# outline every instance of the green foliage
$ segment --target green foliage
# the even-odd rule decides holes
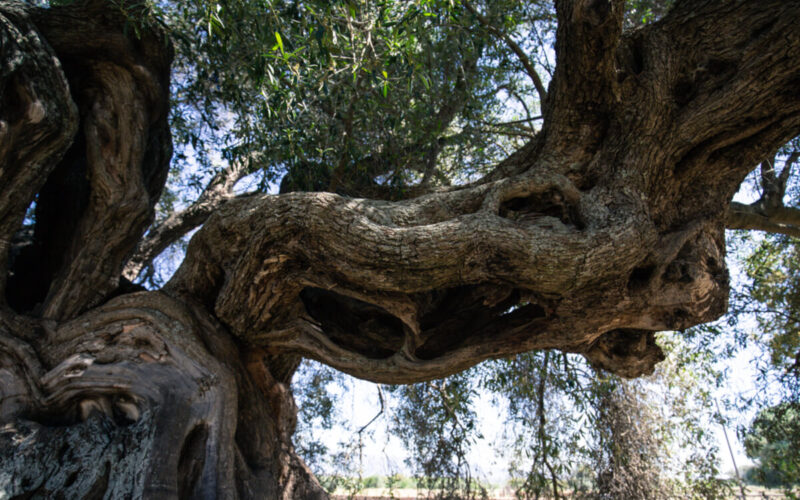
[[[400,403],[393,413],[391,431],[407,444],[410,454],[408,464],[414,472],[419,487],[435,491],[434,498],[448,498],[469,499],[486,497],[486,491],[474,480],[467,456],[470,446],[481,437],[477,430],[477,418],[473,406],[476,393],[471,370],[440,380],[393,388],[394,395],[399,397]]]
[[[669,355],[653,377],[630,382],[593,370],[581,356],[550,352],[527,353],[508,359],[491,361],[456,376],[420,384],[389,388],[385,413],[390,422],[390,430],[407,447],[407,468],[414,473],[416,487],[436,498],[477,498],[487,493],[485,487],[476,481],[474,465],[483,465],[488,456],[475,463],[469,453],[482,439],[476,403],[480,395],[492,394],[498,422],[504,421],[504,438],[495,443],[499,453],[509,459],[510,482],[518,498],[562,497],[568,494],[580,498],[723,498],[731,492],[730,484],[719,479],[717,451],[709,428],[713,405],[710,395],[720,376],[713,367],[714,356],[678,333],[659,338]],[[330,466],[324,471],[326,488],[355,495],[365,487],[391,487],[380,477],[362,477],[360,455],[364,442],[360,433],[352,429],[348,443],[330,461],[335,464],[350,464],[332,475]],[[298,391],[298,402],[302,413],[306,397],[326,398],[311,391]],[[301,443],[309,433],[298,435],[299,448],[306,454],[309,447]],[[308,383],[308,375],[304,370],[294,383]]]
[[[508,436],[511,460],[509,473],[514,478],[519,478],[515,489],[519,498],[534,498],[552,494],[555,498],[564,487],[565,480],[581,463],[581,458],[588,450],[582,435],[582,420],[586,402],[580,387],[583,367],[574,366],[575,357],[548,352],[522,354],[511,359],[495,361],[485,364],[483,386],[508,403],[507,421],[513,434]],[[574,489],[577,484],[568,484]]]
[[[293,187],[301,189],[336,189],[353,185],[363,190],[377,182],[397,188],[420,182],[448,182],[483,170],[504,153],[495,143],[509,141],[485,130],[484,124],[494,122],[508,110],[500,89],[524,96],[531,92],[504,44],[488,34],[457,2],[422,0],[398,2],[249,0],[236,2],[198,0],[167,4],[165,9],[178,51],[173,122],[179,159],[194,160],[211,169],[215,160],[205,152],[217,148],[225,161],[252,161],[252,169],[263,169],[267,181],[275,180],[286,171],[317,169],[310,183]],[[490,19],[507,24],[510,31],[517,29],[537,10],[514,1],[488,2],[484,8]]]
[[[667,13],[675,0],[629,0],[626,4],[626,26],[633,27],[648,24],[655,21]]]
[[[748,479],[759,484],[772,487],[785,486],[796,496],[800,495],[800,489],[795,488],[800,484],[800,404],[796,403],[784,403],[764,409],[757,416],[748,430],[744,440],[745,449],[749,457],[757,460],[758,466],[748,471]]]
[[[508,409],[506,427],[509,438],[502,445],[505,454],[513,456],[510,471],[518,498],[560,497],[566,493],[581,498],[721,498],[729,491],[727,485],[717,479],[716,452],[702,415],[710,413],[709,389],[714,386],[715,372],[707,355],[698,355],[698,349],[679,335],[662,335],[659,341],[668,355],[653,377],[635,381],[627,381],[595,371],[579,356],[544,352],[524,354],[508,360],[500,360],[484,364],[484,386],[505,402]]]
[[[477,17],[458,0],[311,0],[186,0],[123,0],[133,33],[144,20],[158,22],[167,29],[176,49],[172,86],[171,124],[175,151],[170,179],[157,211],[159,221],[195,200],[214,174],[234,163],[245,165],[260,190],[324,190],[352,196],[397,199],[416,193],[415,189],[469,181],[484,173],[536,134],[540,112],[539,98],[521,60],[497,33],[507,35],[521,47],[546,84],[553,69],[554,9],[550,1],[476,0],[471,4],[481,15]],[[631,3],[627,17],[653,19],[661,15],[667,2],[650,0]],[[160,270],[147,270],[150,285],[164,284]]]
[[[800,494],[797,488],[800,476],[800,417],[800,296],[800,240],[787,236],[738,234],[737,239],[746,257],[742,260],[743,287],[735,296],[731,316],[750,320],[734,324],[732,329],[739,347],[745,346],[756,354],[754,367],[757,375],[755,393],[743,401],[745,406],[760,411],[748,428],[739,428],[749,457],[757,459],[758,466],[748,471],[748,480],[769,486],[782,486],[788,495],[795,498]],[[800,138],[795,138],[777,152],[772,165],[777,172],[789,167],[786,163],[792,152],[800,149]],[[800,186],[795,175],[790,175],[785,198],[779,201],[789,206],[797,206],[800,198]],[[753,190],[762,190],[761,180],[754,175],[750,182]]]
[[[295,435],[295,443],[298,451],[304,458],[309,466],[316,468],[323,463],[331,451],[318,437],[319,430],[330,430],[339,420],[332,389],[337,386],[342,386],[344,376],[339,372],[323,365],[315,364],[304,361],[293,377],[293,389],[298,406],[298,425]]]
[[[760,242],[745,262],[745,270],[750,281],[748,289],[750,300],[749,304],[751,312],[755,312],[759,328],[759,341],[763,343],[768,353],[768,361],[762,368],[762,377],[775,376],[777,382],[783,390],[785,398],[794,401],[800,400],[800,267],[798,259],[800,255],[800,241],[791,237],[779,236],[769,236]]]

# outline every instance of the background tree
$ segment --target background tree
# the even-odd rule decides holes
[[[504,11],[467,3],[356,4],[206,2],[177,7],[91,0],[43,7],[3,2],[2,184],[0,239],[6,271],[2,275],[3,422],[1,468],[11,495],[215,497],[325,497],[291,444],[297,414],[288,384],[302,356],[354,375],[378,382],[423,382],[461,371],[482,361],[540,348],[583,354],[592,364],[629,377],[649,373],[663,356],[653,332],[685,328],[720,316],[728,293],[723,227],[743,210],[728,200],[752,167],[800,132],[796,67],[800,41],[791,23],[800,8],[796,2],[678,2],[660,21],[625,33],[624,1],[557,1],[554,12],[526,3],[524,18],[555,24],[555,63],[547,90],[508,28]],[[503,160],[475,164],[476,176],[435,175],[449,164],[436,153],[478,118],[467,106],[452,112],[449,97],[463,92],[491,104],[471,75],[501,58],[511,52],[540,98],[541,128],[510,135],[523,139]],[[120,276],[134,277],[149,261],[143,253],[164,243],[141,244],[168,172],[171,149],[168,123],[170,76],[188,99],[173,113],[179,154],[211,164],[216,153],[226,160],[186,219],[204,221],[176,274],[159,291],[135,292]],[[291,173],[284,191],[316,189],[321,178],[332,192],[231,197],[229,185],[261,157]],[[412,69],[404,122],[385,123],[379,106]],[[179,58],[172,74],[170,36],[180,44],[193,40],[208,59]],[[296,134],[324,123],[334,139],[292,142]],[[236,73],[238,81],[208,71],[215,52]],[[329,121],[295,112],[307,99],[313,114],[335,103]],[[417,73],[415,63],[446,47],[452,57],[434,59]],[[252,137],[278,142],[290,139],[283,149],[260,148]],[[351,103],[363,93],[372,96],[362,115]],[[375,47],[395,61],[363,57]],[[463,141],[480,152],[481,134]],[[190,228],[177,217],[163,227]],[[33,228],[22,226],[31,207]],[[547,36],[532,23],[531,37]],[[456,165],[470,167],[471,152]],[[369,193],[369,199],[334,195]]]
[[[798,435],[800,435],[800,412],[797,404],[783,403],[778,405],[762,410],[754,421],[744,441],[746,451],[749,457],[757,460],[757,467],[748,471],[748,475],[757,482],[769,486],[785,486],[789,496],[797,496],[797,486],[800,482],[800,458],[798,454]]]

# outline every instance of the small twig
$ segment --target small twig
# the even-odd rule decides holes
[[[380,403],[380,409],[378,413],[367,423],[358,430],[357,433],[360,439],[363,432],[383,414],[385,410],[385,402],[381,386],[377,385],[378,394]]]
[[[535,133],[519,131],[501,130],[496,130],[480,128],[476,128],[472,130],[479,132],[502,135],[507,136],[515,136],[531,138],[537,137]]]
[[[537,398],[537,414],[539,421],[538,431],[540,444],[542,449],[541,454],[542,461],[550,473],[553,492],[553,498],[557,500],[561,498],[558,489],[558,479],[555,471],[547,456],[547,448],[545,444],[547,438],[546,429],[545,394],[549,363],[550,351],[546,351],[544,355],[544,360],[540,371],[540,375]]]
[[[741,498],[744,500],[746,497],[746,493],[743,484],[731,445],[728,436],[727,429],[724,423],[718,402],[716,398],[714,400],[716,406],[717,412],[720,417],[720,424],[722,428],[725,439],[730,455],[735,472],[737,480],[740,490],[741,494]]]
[[[445,390],[443,386],[444,382],[442,382],[442,385],[431,384],[437,391],[440,395],[442,399],[442,403],[446,411],[453,419],[456,424],[466,435],[467,431],[451,407],[448,402],[448,397]]]
[[[778,188],[781,194],[781,199],[785,195],[788,179],[792,169],[793,164],[800,158],[800,151],[793,151],[789,156],[786,161],[782,170],[779,175],[778,182]]]
[[[480,14],[471,4],[468,0],[461,0],[464,7],[473,14],[482,25],[492,34],[501,40],[516,54],[532,81],[539,95],[540,102],[545,103],[546,90],[539,76],[530,60],[520,46],[507,35],[492,25],[487,18]]]
[[[760,172],[762,187],[762,199],[771,198],[774,193],[777,189],[777,179],[774,168],[776,157],[774,153],[770,158],[763,161],[760,165]]]
[[[481,120],[479,122],[485,125],[497,127],[513,125],[521,124],[539,120],[543,119],[543,116],[539,115],[540,116],[534,116],[529,118],[504,122],[497,123],[489,122]]]
[[[543,65],[540,57],[539,61],[541,67],[542,66],[551,78],[552,78],[554,70],[551,63],[546,51],[541,51],[544,56],[544,63]],[[534,26],[532,30],[536,35],[540,46],[544,47],[546,45],[539,31],[539,29]]]

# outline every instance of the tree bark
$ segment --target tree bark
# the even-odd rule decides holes
[[[322,489],[294,452],[291,442],[297,412],[288,385],[291,372],[274,357],[274,370],[251,352],[242,351],[224,327],[190,298],[178,299],[159,292],[122,295],[117,286],[124,264],[150,220],[165,178],[171,149],[166,121],[171,47],[161,31],[138,12],[118,8],[99,0],[41,10],[14,1],[0,4],[3,67],[1,120],[3,196],[0,202],[3,259],[32,199],[38,194],[33,242],[11,256],[9,288],[4,290],[0,328],[0,419],[5,425],[0,432],[0,488],[9,497],[88,498],[325,498]],[[135,18],[145,19],[136,29],[128,25]]]
[[[77,318],[47,330],[30,347],[5,330],[0,333],[3,389],[2,418],[7,424],[0,432],[0,468],[3,491],[12,498],[22,495],[71,498],[325,498],[324,492],[294,452],[290,439],[296,422],[296,409],[287,383],[276,380],[260,359],[240,350],[222,325],[189,300],[176,299],[157,291],[122,296]]]
[[[0,420],[0,487],[12,497],[121,498],[325,498],[325,493],[294,452],[291,440],[297,414],[288,384],[300,356],[314,358],[358,377],[384,383],[407,383],[445,376],[485,360],[539,348],[582,353],[595,365],[628,377],[649,373],[663,356],[653,332],[687,327],[716,318],[725,311],[728,291],[724,236],[730,198],[751,167],[800,132],[800,34],[792,24],[800,15],[800,3],[781,0],[727,2],[679,1],[663,21],[623,34],[621,1],[558,0],[557,67],[547,95],[542,132],[483,180],[398,202],[349,198],[330,193],[238,196],[216,209],[191,241],[184,263],[162,291],[133,293],[120,284],[120,274],[149,223],[166,174],[170,152],[167,117],[171,48],[159,25],[136,5],[87,0],[42,10],[18,2],[1,2],[0,142],[0,248],[6,281],[0,312]],[[21,222],[38,193],[32,243],[18,250],[11,243],[27,238]]]

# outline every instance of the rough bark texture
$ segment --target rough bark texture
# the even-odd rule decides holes
[[[277,381],[259,360],[240,350],[226,329],[188,297],[178,300],[160,293],[126,294],[118,286],[123,266],[149,223],[166,175],[171,151],[167,120],[171,45],[155,26],[135,23],[139,13],[100,0],[44,10],[10,2],[0,3],[3,43],[2,157],[2,255],[8,257],[10,242],[22,242],[13,254],[0,326],[0,418],[5,425],[0,432],[0,490],[9,497],[76,498],[304,498],[325,495],[293,451],[290,440],[297,412],[285,379]],[[36,193],[36,226],[13,237]]]
[[[153,216],[153,206],[163,188],[171,154],[171,140],[167,121],[170,65],[172,54],[168,40],[156,31],[144,31],[139,39],[127,34],[125,12],[96,0],[77,7],[32,11],[32,19],[61,62],[80,116],[78,131],[66,152],[40,191],[36,207],[37,222],[32,243],[16,261],[13,270],[16,281],[11,302],[18,309],[35,311],[45,317],[59,320],[70,318],[103,300],[118,286],[121,267]]]
[[[653,339],[655,330],[683,328],[716,318],[725,311],[728,287],[724,258],[724,231],[730,198],[749,169],[800,131],[800,35],[793,22],[800,17],[800,1],[680,1],[662,22],[622,34],[622,0],[558,0],[557,67],[544,104],[544,126],[537,137],[481,181],[398,202],[349,198],[326,192],[235,197],[213,212],[189,246],[186,260],[163,291],[134,293],[119,282],[124,267],[150,221],[166,172],[170,151],[167,112],[171,48],[158,26],[111,2],[88,0],[43,11],[17,2],[0,1],[0,180],[0,253],[6,281],[0,318],[0,488],[11,497],[123,498],[325,498],[324,492],[295,454],[290,441],[297,415],[288,384],[300,356],[313,358],[359,377],[380,382],[406,383],[448,375],[486,359],[534,349],[557,349],[580,353],[599,366],[628,377],[649,373],[663,355]],[[25,212],[36,198],[36,227],[21,227]]]

